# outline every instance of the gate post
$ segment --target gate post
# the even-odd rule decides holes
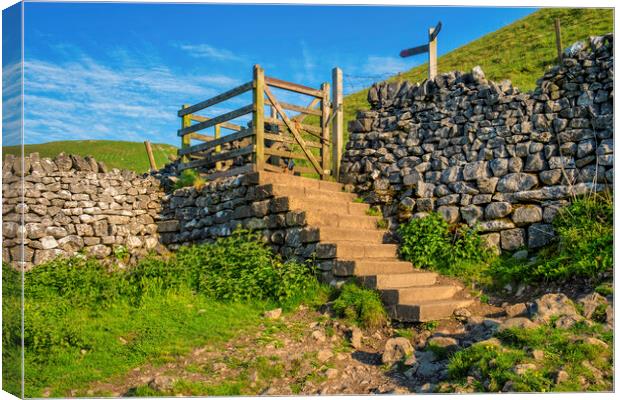
[[[336,66],[332,71],[332,113],[336,113],[332,118],[332,174],[338,182],[339,181],[340,173],[340,166],[342,154],[343,140],[344,115],[343,94],[343,81],[342,70]]]
[[[253,76],[253,110],[252,129],[254,129],[253,142],[254,146],[253,163],[257,172],[263,169],[264,161],[264,90],[265,86],[264,71],[258,64],[254,65]]]
[[[323,83],[321,86],[321,90],[323,95],[321,101],[321,116],[320,120],[321,126],[321,167],[323,171],[320,176],[320,179],[325,179],[325,172],[331,169],[329,146],[330,136],[329,118],[330,116],[330,104],[329,100],[330,92],[330,87],[329,83]],[[333,176],[333,171],[330,172]]]
[[[187,134],[182,136],[181,141],[182,139],[181,148],[183,149],[191,146],[191,134]],[[181,128],[183,129],[189,127],[191,124],[191,118],[190,114],[186,114],[181,117],[182,119],[182,124]],[[185,155],[181,158],[181,162],[185,162],[189,161],[189,157]],[[182,104],[182,109],[188,108],[189,106],[188,104],[184,104],[183,106]]]

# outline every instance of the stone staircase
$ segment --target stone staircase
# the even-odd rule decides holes
[[[380,217],[367,215],[368,204],[353,202],[357,195],[343,191],[343,185],[339,183],[323,181],[279,173],[259,172],[259,184],[272,184],[274,196],[288,198],[290,209],[304,211],[308,226],[318,229],[319,243],[316,248],[334,255],[336,259],[333,272],[336,277],[344,278],[353,276],[366,287],[378,290],[391,317],[396,320],[414,322],[435,320],[450,317],[455,309],[468,306],[473,301],[462,297],[462,289],[458,284],[440,277],[436,273],[415,269],[412,264],[398,259],[397,244],[385,243],[386,231],[376,227]]]

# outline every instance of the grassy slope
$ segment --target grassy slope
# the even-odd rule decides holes
[[[464,46],[444,55],[438,59],[438,71],[443,72],[455,70],[468,71],[476,65],[480,65],[489,79],[497,81],[509,79],[524,92],[534,89],[536,80],[544,73],[545,69],[556,62],[555,38],[553,21],[556,17],[561,19],[563,45],[567,46],[578,40],[582,40],[591,35],[598,35],[613,31],[613,11],[609,9],[542,9],[499,30],[486,35]],[[149,167],[143,143],[107,141],[65,141],[26,146],[26,153],[37,151],[43,156],[52,157],[62,151],[69,153],[84,155],[90,154],[110,167],[130,169],[144,173]],[[356,111],[370,108],[367,102],[367,88],[345,97],[345,122],[355,119]],[[418,83],[425,79],[427,72],[426,63],[388,80],[403,79]],[[153,145],[157,165],[161,166],[166,162],[168,154],[175,154],[176,150],[173,146],[161,144]],[[4,153],[15,153],[19,151],[16,146],[2,148]],[[309,117],[306,121],[311,124],[318,124],[317,118]],[[348,137],[347,124],[345,123],[345,142]],[[301,161],[300,164],[309,166],[308,162]]]
[[[564,47],[593,35],[597,35],[613,32],[613,9],[542,9],[497,31],[488,34],[468,44],[438,58],[438,73],[456,70],[467,71],[479,64],[488,78],[495,81],[509,79],[522,91],[529,91],[535,88],[536,80],[543,75],[546,68],[556,63],[557,54],[555,45],[554,24],[555,18],[561,18],[562,42]],[[367,88],[344,98],[346,122],[355,119],[357,110],[365,110],[369,108],[367,101]],[[421,83],[427,76],[428,63],[426,63],[401,74],[400,79]],[[388,80],[398,79],[394,77]]]
[[[148,171],[149,164],[144,144],[139,142],[134,142],[99,140],[78,140],[74,141],[60,141],[29,145],[25,145],[25,153],[39,152],[41,157],[54,157],[61,152],[72,154],[76,154],[84,156],[89,155],[93,156],[96,160],[104,162],[108,168],[117,168],[133,170],[140,173]],[[176,155],[176,147],[166,144],[152,144],[153,152],[157,166],[160,167],[169,162],[168,155]],[[7,154],[20,154],[20,150],[18,146],[7,146],[2,148],[3,156]]]

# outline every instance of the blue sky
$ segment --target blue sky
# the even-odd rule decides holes
[[[252,64],[261,64],[269,75],[315,87],[330,79],[332,66],[341,66],[345,75],[345,94],[360,89],[375,81],[425,62],[425,55],[404,59],[398,57],[399,50],[425,43],[428,28],[440,20],[444,23],[438,42],[439,55],[445,53],[531,13],[534,9],[516,8],[380,7],[172,4],[85,4],[25,3],[25,143],[39,143],[53,140],[104,139],[163,142],[179,145],[179,138],[175,135],[180,123],[176,112],[181,104],[198,102],[251,79]],[[246,104],[246,99],[236,99],[213,108],[214,113],[225,112]],[[4,145],[14,144],[15,138],[5,137]]]

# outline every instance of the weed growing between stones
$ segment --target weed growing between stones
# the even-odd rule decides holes
[[[481,278],[480,269],[484,262],[491,259],[491,253],[484,245],[482,240],[473,228],[462,226],[451,227],[439,213],[431,213],[426,217],[413,219],[399,227],[399,234],[401,238],[400,253],[402,258],[413,263],[417,267],[431,269],[447,275],[455,276],[469,280]]]
[[[367,210],[366,211],[366,215],[371,216],[381,216],[382,218],[382,213],[380,209],[376,207],[371,207]]]
[[[174,184],[173,189],[179,189],[185,187],[192,186],[198,189],[202,188],[206,182],[200,175],[196,170],[191,169],[183,170],[178,179]]]

